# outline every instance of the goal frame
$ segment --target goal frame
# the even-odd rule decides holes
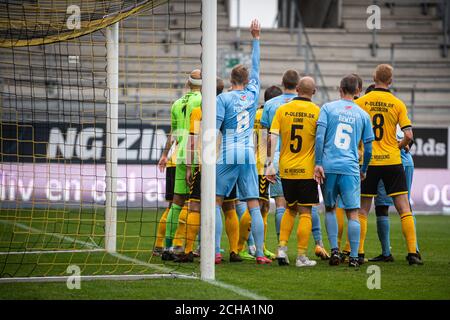
[[[202,104],[209,107],[203,109],[202,132],[207,134],[202,134],[202,147],[201,211],[205,213],[201,218],[201,235],[202,243],[201,247],[200,280],[215,281],[214,245],[215,213],[215,178],[216,168],[215,159],[208,158],[206,149],[210,155],[216,153],[215,129],[216,119],[216,94],[217,22],[217,1],[202,0],[202,76],[203,80],[202,93]],[[105,244],[104,248],[94,245],[87,244],[87,248],[79,250],[65,250],[72,252],[100,252],[105,251],[116,258],[143,265],[150,265],[117,252],[117,208],[118,140],[119,72],[119,22],[115,22],[106,28],[107,74],[107,106],[106,129],[106,168],[105,231]],[[167,271],[168,269],[161,266],[154,269],[164,273],[129,275],[90,275],[80,276],[81,280],[132,280],[164,278],[200,279],[196,274],[191,275]],[[67,282],[71,276],[39,276],[37,277],[22,277],[0,278],[0,283],[23,282]],[[52,253],[56,251],[32,251],[28,252],[1,252],[0,254],[35,254]],[[63,235],[55,234],[56,237],[69,238]]]

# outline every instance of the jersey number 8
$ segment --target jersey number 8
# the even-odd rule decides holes
[[[384,118],[383,114],[375,114],[373,117],[373,130],[375,138],[375,141],[379,141],[382,140],[384,133],[383,127],[384,123]]]
[[[348,150],[350,145],[351,139],[350,135],[353,131],[353,128],[348,124],[343,123],[339,123],[337,127],[334,142],[335,146],[340,149],[344,150]]]

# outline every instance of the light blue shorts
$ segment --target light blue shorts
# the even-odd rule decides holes
[[[381,179],[378,184],[377,191],[377,195],[375,198],[374,203],[375,201],[375,206],[391,206],[394,204],[392,198],[386,194],[386,191],[383,183]]]
[[[408,191],[408,198],[410,202],[411,193],[411,190],[413,178],[414,168],[413,166],[406,166],[408,167],[404,167],[405,171],[407,185]]]
[[[228,197],[236,183],[239,191],[239,199],[244,201],[246,200],[259,198],[258,177],[255,164],[217,164],[216,169],[216,196]]]
[[[335,207],[337,200],[339,196],[339,207],[345,209],[356,209],[360,208],[360,177],[358,176],[337,174],[330,173],[326,173],[326,178],[324,183],[322,186],[322,193],[324,201],[326,207]]]

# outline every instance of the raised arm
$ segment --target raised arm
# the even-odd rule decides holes
[[[253,38],[252,45],[252,67],[250,76],[250,80],[252,80],[256,81],[256,82],[259,87],[260,80],[259,76],[260,68],[260,45],[259,41],[260,37],[261,26],[258,20],[254,19],[251,24],[250,29]]]

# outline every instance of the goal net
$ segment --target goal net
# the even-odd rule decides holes
[[[185,85],[188,73],[193,69],[201,67],[202,8],[199,0],[149,0],[67,1],[26,0],[22,1],[1,1],[0,10],[0,280],[64,277],[79,269],[81,276],[140,277],[160,275],[195,275],[200,269],[198,263],[183,265],[164,261],[152,254],[158,239],[158,223],[168,204],[165,198],[165,173],[158,170],[157,164],[170,130],[170,107],[186,90]]]

